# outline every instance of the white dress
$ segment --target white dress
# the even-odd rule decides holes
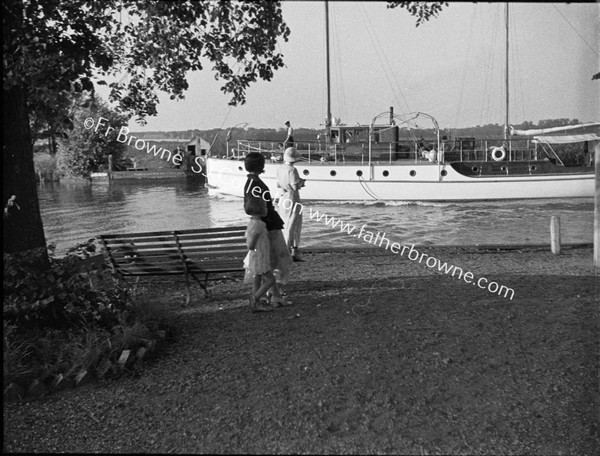
[[[293,166],[287,163],[278,167],[277,174],[277,184],[283,193],[279,200],[277,209],[284,223],[283,234],[288,246],[291,247],[298,247],[300,243],[300,239],[302,224],[302,206],[300,202],[300,198],[299,191],[292,188],[293,184],[300,184],[301,181],[297,169]]]
[[[245,283],[252,283],[255,276],[271,271],[271,264],[270,243],[268,234],[265,223],[258,219],[251,218],[248,225],[245,236],[247,241],[253,237],[258,236],[254,250],[249,251],[244,260],[245,275],[244,279]]]

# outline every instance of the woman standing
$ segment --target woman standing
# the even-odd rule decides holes
[[[279,167],[277,171],[277,186],[281,189],[282,193],[278,203],[278,211],[284,222],[284,228],[283,233],[288,246],[291,251],[293,261],[301,261],[298,250],[300,241],[302,222],[302,208],[299,191],[304,186],[305,180],[300,178],[297,170],[293,164],[301,159],[295,148],[289,146],[284,153],[284,164]]]

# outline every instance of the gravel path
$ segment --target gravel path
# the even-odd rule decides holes
[[[181,284],[148,283],[140,299],[161,301],[168,309],[175,337],[146,368],[140,377],[65,391],[40,399],[4,405],[4,450],[10,452],[287,453],[515,454],[596,454],[600,445],[598,434],[598,277],[593,275],[591,248],[571,248],[556,256],[540,248],[507,251],[447,248],[423,248],[418,251],[443,261],[515,291],[511,300],[379,248],[307,253],[303,263],[295,263],[296,276],[288,288],[295,305],[267,314],[251,314],[246,305],[247,287],[239,281],[218,283],[210,300],[198,293],[191,307],[181,308]]]

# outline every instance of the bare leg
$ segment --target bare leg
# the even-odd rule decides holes
[[[253,288],[253,294],[255,297],[257,293],[260,288],[262,280],[262,275],[256,274],[258,275],[254,275]]]
[[[250,296],[249,301],[252,312],[260,312],[271,311],[274,309],[270,306],[266,306],[259,302],[260,298],[266,293],[268,289],[272,287],[275,282],[275,278],[272,272],[270,271],[262,275],[255,275],[253,283],[253,292]],[[264,282],[262,281],[263,275],[265,279]]]
[[[276,282],[276,281],[272,271],[270,271],[264,274],[265,280],[259,288],[254,293],[254,298],[257,302]],[[256,279],[255,282],[256,285]],[[259,283],[260,285],[260,280]]]

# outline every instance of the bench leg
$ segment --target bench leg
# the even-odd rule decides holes
[[[133,296],[135,297],[137,290],[138,285],[140,280],[140,276],[137,276],[136,279],[133,291]]]
[[[210,292],[207,287],[208,283],[208,273],[206,273],[205,279],[205,283],[203,283],[193,274],[191,274],[194,279],[199,285],[203,290],[205,294],[205,298],[206,297],[210,295]]]
[[[186,295],[185,304],[183,305],[188,306],[190,303],[191,298],[190,283],[189,278],[189,274],[186,273],[185,277],[186,281]]]
[[[190,291],[190,287],[189,282],[186,282],[186,293],[185,306],[188,306],[190,303],[191,298]]]

